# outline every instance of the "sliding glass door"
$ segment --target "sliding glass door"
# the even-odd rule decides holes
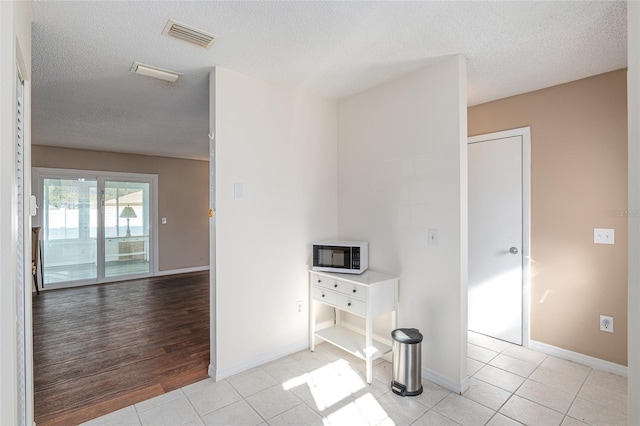
[[[44,285],[73,281],[94,281],[98,279],[97,260],[97,178],[43,178],[43,200],[41,204],[43,208],[42,239],[42,272]]]
[[[150,270],[149,243],[150,229],[149,210],[149,200],[150,184],[146,182],[134,182],[106,181],[104,189],[104,231],[105,277],[111,277],[136,274],[148,274]]]
[[[156,175],[145,175],[101,172],[87,172],[51,169],[35,169],[34,182],[39,182],[40,192],[40,208],[33,226],[40,226],[43,288],[51,288],[71,286],[149,276],[154,272],[155,259],[154,240],[155,236],[152,218],[156,215],[155,188],[157,179]]]

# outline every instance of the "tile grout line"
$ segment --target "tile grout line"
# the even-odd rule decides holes
[[[538,365],[525,379],[512,393],[509,397],[496,412],[496,414],[512,399],[514,395],[527,400],[531,402],[546,408],[550,408],[536,402],[528,399],[516,394],[517,392],[537,369],[540,367],[546,358],[546,356]],[[515,419],[514,419],[503,413],[499,413],[515,422],[522,423]],[[563,423],[561,421],[560,425]]]
[[[561,426],[568,416],[569,418],[569,412],[571,408],[577,399],[580,392],[586,383],[587,380],[594,370],[593,368],[589,367],[589,373],[586,375],[579,388],[573,397],[572,401],[565,413],[560,412],[552,408],[546,406],[530,399],[519,395],[518,396],[531,402],[558,413],[562,415]],[[542,365],[545,361],[551,357],[550,355],[546,354],[541,362],[537,366],[529,375],[530,376],[525,377],[525,381],[518,387],[501,407],[496,411],[496,415],[502,407],[511,399],[527,380],[531,380],[537,383],[554,388],[554,389],[563,390],[546,384],[535,380],[530,378]],[[500,354],[507,349],[506,347]],[[511,420],[517,421],[515,418]],[[572,393],[570,392],[564,391],[568,393]],[[480,378],[476,380],[481,380]],[[511,419],[510,417],[506,416],[507,417]],[[509,370],[502,370],[505,371]]]
[[[472,359],[483,364],[483,366],[476,370],[473,375],[469,376],[469,378],[475,378],[475,375],[480,371],[486,366],[490,364],[487,363],[496,358],[501,352],[497,352],[496,355],[486,362],[481,361],[473,358],[470,359]],[[498,413],[499,409],[501,409],[511,397],[512,395],[496,410],[492,410],[494,411],[492,415],[490,417],[485,424],[485,425],[489,423],[494,418],[495,418]],[[475,345],[472,341],[468,341],[467,343],[485,349],[490,350],[487,348],[485,348],[479,345]],[[485,383],[489,384],[490,383],[482,381]],[[483,381],[477,378],[475,379],[478,380]],[[464,394],[462,394],[462,397],[464,397]],[[468,398],[466,398],[470,400],[472,399]],[[491,385],[494,386],[496,385]]]
[[[548,357],[546,354],[545,357],[541,360],[533,371],[529,375],[525,377],[509,371],[499,368],[501,367],[492,366],[496,368],[524,378],[525,380],[516,388],[499,408],[495,410],[494,414],[491,417],[485,424],[488,424],[498,413],[518,423],[522,423],[515,419],[514,419],[503,413],[500,413],[500,411],[513,397],[516,393],[522,386],[530,377],[542,364]],[[494,359],[499,355],[504,355],[508,357],[510,356],[503,353],[511,346],[506,346],[502,351],[498,352],[496,356],[492,358],[489,362]],[[501,389],[500,387],[484,381],[480,379],[476,378],[476,380],[482,381],[498,388]],[[550,408],[538,403],[529,400],[529,401],[539,405],[546,408]],[[524,361],[514,357],[510,357],[512,358]],[[529,399],[516,395],[524,399]],[[485,365],[491,365],[487,363],[486,363]],[[482,368],[478,370],[479,372]],[[564,422],[564,416],[563,419]]]
[[[143,425],[142,418],[140,417],[140,413],[137,407],[136,408],[136,404],[132,404],[133,407],[136,413],[136,415],[138,419],[140,425]]]
[[[563,422],[568,416],[568,414],[578,398],[579,395],[586,382],[591,374],[594,370],[593,368],[590,368],[589,372],[586,376],[584,380],[575,395],[575,396],[572,401],[568,408],[564,418],[563,417]],[[581,422],[582,420],[577,419]]]
[[[198,411],[189,398],[189,396],[183,391],[184,387],[179,389],[181,390],[181,391],[184,396],[189,404],[196,414],[199,420],[203,423],[205,423],[202,421],[202,417]]]
[[[488,424],[494,418],[499,414],[500,414],[510,419],[519,423],[518,421],[508,416],[499,412],[511,399],[515,394],[515,393],[522,385],[521,383],[509,396],[505,401],[499,408],[495,410],[493,415],[490,418],[485,424]],[[490,362],[494,359],[499,355],[503,353],[508,347],[497,353],[498,354],[489,361]],[[485,382],[493,386],[495,386],[495,385]],[[476,378],[476,380],[478,380],[483,381],[480,379]],[[503,370],[501,369],[502,371],[506,371],[509,372],[507,370]],[[498,367],[494,367],[499,369],[501,368]],[[486,365],[491,365],[487,363]],[[482,369],[478,370],[479,371]],[[511,373],[514,374],[516,373]],[[526,382],[526,377],[525,380]]]

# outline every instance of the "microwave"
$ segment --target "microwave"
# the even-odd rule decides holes
[[[316,271],[333,272],[353,274],[362,274],[368,267],[368,242],[344,241],[320,241],[313,244],[313,259],[312,270]]]

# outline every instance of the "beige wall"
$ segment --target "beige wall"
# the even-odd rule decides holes
[[[531,340],[540,342],[623,365],[627,364],[627,140],[626,70],[613,72],[469,108],[468,127],[470,136],[531,125]],[[615,245],[597,245],[593,243],[593,229],[597,228],[615,228]],[[614,316],[614,334],[599,331],[599,314]]]
[[[158,221],[158,254],[159,270],[162,271],[209,266],[209,221],[208,217],[209,195],[209,162],[205,161],[114,153],[33,145],[32,150],[32,167],[43,167],[154,174],[158,174],[158,217],[167,217],[167,224],[163,225]]]

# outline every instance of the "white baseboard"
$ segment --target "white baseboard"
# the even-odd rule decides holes
[[[275,351],[263,354],[246,362],[233,367],[221,370],[217,370],[213,365],[209,365],[208,370],[208,375],[216,381],[221,380],[234,375],[248,370],[303,350],[309,348],[309,341],[306,339],[302,341]],[[467,376],[461,383],[456,383],[441,375],[433,371],[426,368],[422,368],[422,378],[428,380],[454,392],[461,394],[469,388],[469,380]]]
[[[529,346],[529,348],[549,355],[583,364],[596,369],[616,374],[627,378],[628,371],[628,367],[618,364],[586,355],[564,349],[554,346],[531,340]]]
[[[309,340],[306,339],[302,341],[275,351],[263,354],[246,362],[230,368],[219,370],[210,365],[208,371],[209,376],[213,378],[217,381],[259,366],[303,350],[309,348]]]
[[[181,274],[187,273],[194,272],[206,271],[210,269],[209,265],[204,266],[194,267],[169,270],[158,271],[155,276],[161,276]]]
[[[460,383],[456,383],[434,371],[433,371],[424,367],[422,369],[422,378],[428,380],[441,386],[451,391],[456,393],[461,394],[466,391],[469,387],[469,378],[467,377]]]

